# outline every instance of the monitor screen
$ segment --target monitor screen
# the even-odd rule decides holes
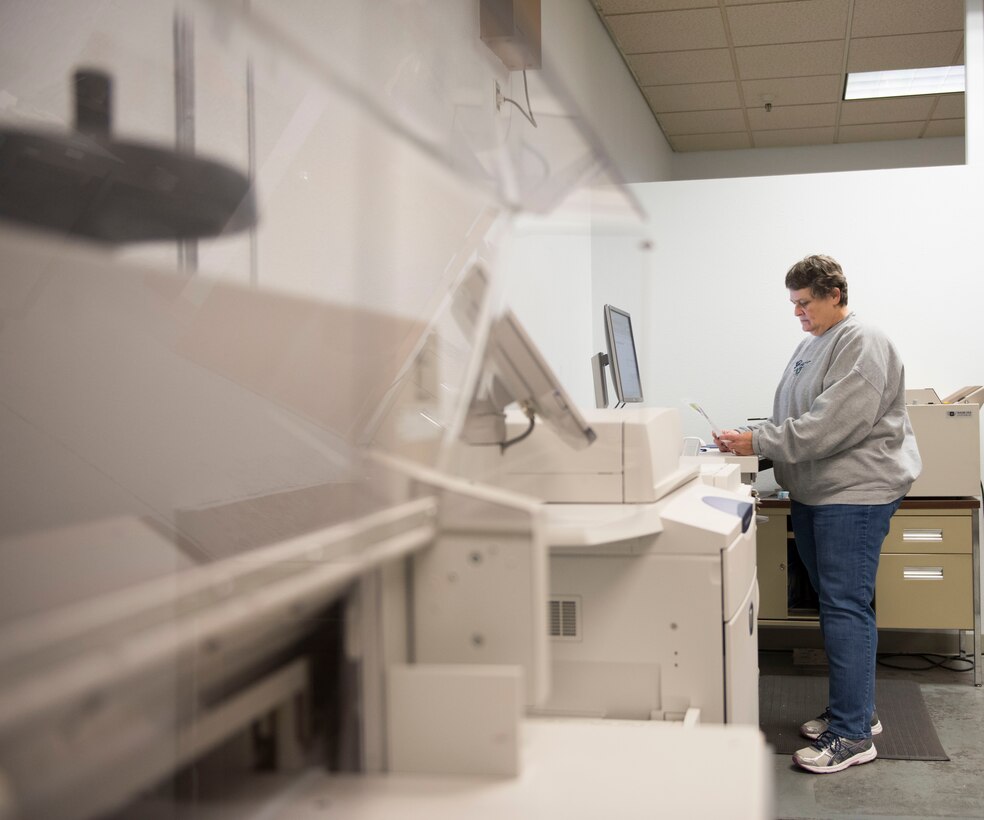
[[[530,406],[539,417],[548,423],[559,437],[575,449],[583,449],[595,440],[596,434],[589,426],[525,330],[511,310],[506,310],[496,322],[491,330],[489,343],[495,375],[504,383],[513,401]]]
[[[620,403],[644,401],[630,315],[626,312],[610,305],[605,305],[604,312],[608,353],[616,396]]]

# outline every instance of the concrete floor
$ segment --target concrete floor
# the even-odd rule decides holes
[[[941,669],[901,671],[879,665],[877,674],[885,678],[905,678],[918,682],[943,747],[950,758],[949,762],[906,761],[881,759],[831,775],[814,775],[796,767],[789,756],[775,755],[776,812],[781,820],[814,820],[820,818],[891,818],[898,820],[921,818],[949,818],[984,819],[984,689],[973,686],[973,673]],[[760,654],[761,674],[827,674],[822,666],[804,666],[797,664],[792,651],[767,651]]]

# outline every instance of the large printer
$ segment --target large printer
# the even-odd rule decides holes
[[[470,476],[542,499],[549,524],[552,690],[542,712],[641,719],[687,719],[688,714],[708,723],[758,724],[757,595],[754,509],[747,486],[740,483],[739,466],[717,462],[703,469],[680,458],[681,425],[676,409],[637,407],[586,411],[585,417],[597,437],[591,447],[574,451],[549,427],[538,428],[530,438],[501,452],[468,450]],[[510,434],[520,432],[525,420],[513,414],[507,424]]]

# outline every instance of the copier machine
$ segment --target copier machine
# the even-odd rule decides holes
[[[671,408],[629,407],[582,412],[597,437],[590,447],[574,450],[547,425],[538,424],[532,434],[506,449],[467,448],[468,477],[539,498],[544,502],[549,525],[550,575],[551,692],[539,713],[633,719],[658,719],[758,725],[757,606],[755,515],[749,488],[740,482],[739,466],[713,462],[705,469],[680,457],[682,437],[679,413]],[[510,440],[527,426],[527,418],[515,413],[506,420]]]

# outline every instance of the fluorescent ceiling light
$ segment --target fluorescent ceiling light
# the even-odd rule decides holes
[[[928,68],[849,73],[844,94],[846,100],[937,94],[963,92],[965,88],[965,67],[960,65]]]

